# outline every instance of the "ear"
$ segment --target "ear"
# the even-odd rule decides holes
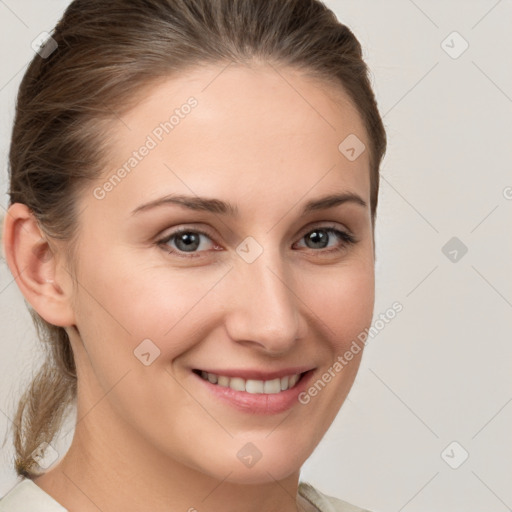
[[[57,254],[51,248],[35,217],[29,208],[21,203],[14,203],[8,209],[4,220],[3,231],[3,251],[8,266],[22,294],[35,311],[45,320],[51,324],[58,326],[72,326],[75,322],[75,317],[71,306],[72,290],[72,279],[64,264],[63,254]]]

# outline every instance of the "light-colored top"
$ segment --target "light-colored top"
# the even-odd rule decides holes
[[[0,499],[0,512],[67,512],[69,511],[30,479],[24,478],[15,485],[5,496]],[[304,512],[369,512],[337,498],[325,495],[308,483],[300,482],[298,487],[297,504],[300,509]]]

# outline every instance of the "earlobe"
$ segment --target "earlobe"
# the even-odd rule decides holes
[[[71,306],[72,280],[62,276],[70,274],[66,272],[58,272],[58,265],[61,260],[60,255],[54,252],[50,246],[45,235],[41,230],[36,218],[28,207],[21,203],[14,203],[8,208],[3,227],[3,250],[7,264],[20,290],[33,309],[46,321],[56,326],[69,326],[74,324],[74,314]],[[63,282],[58,282],[57,273],[59,278]]]

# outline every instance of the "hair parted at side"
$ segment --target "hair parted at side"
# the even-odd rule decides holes
[[[155,82],[201,64],[231,62],[242,65],[256,60],[293,68],[343,89],[349,96],[363,120],[370,144],[371,222],[375,222],[379,185],[379,168],[386,149],[386,133],[378,109],[360,44],[350,29],[338,21],[334,13],[318,0],[73,0],[51,34],[59,46],[46,58],[36,53],[25,73],[19,88],[9,156],[10,204],[19,202],[28,205],[46,236],[68,242],[71,269],[78,232],[77,197],[87,184],[103,175],[108,155],[108,124],[132,107],[145,89]],[[45,361],[18,402],[13,425],[16,474],[31,478],[41,473],[32,453],[44,442],[50,443],[61,428],[65,413],[75,401],[77,389],[76,369],[68,336],[64,328],[49,324],[28,306],[46,355]]]

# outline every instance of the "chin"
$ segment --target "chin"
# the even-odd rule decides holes
[[[308,457],[308,453],[294,449],[288,451],[267,441],[266,446],[262,448],[263,442],[259,443],[260,449],[249,443],[241,445],[237,442],[237,449],[233,452],[228,449],[229,455],[225,456],[227,452],[211,454],[208,461],[202,460],[200,471],[207,474],[217,480],[240,484],[257,484],[274,483],[283,480],[300,471],[301,466]]]
[[[292,467],[291,465],[281,466],[278,470],[274,464],[260,465],[258,464],[251,468],[235,468],[231,474],[225,480],[232,483],[251,485],[273,484],[277,481],[281,481],[300,471],[300,467]],[[226,476],[224,474],[222,478]]]

